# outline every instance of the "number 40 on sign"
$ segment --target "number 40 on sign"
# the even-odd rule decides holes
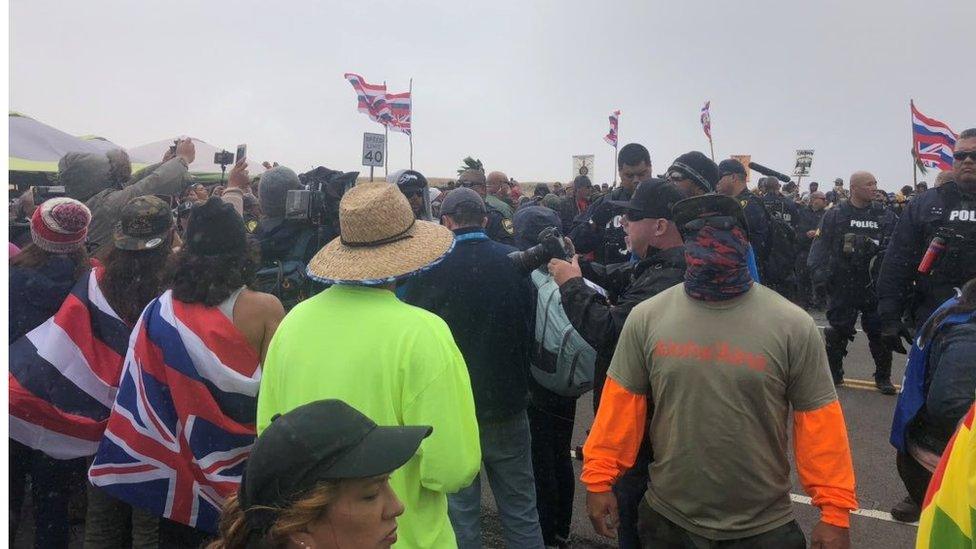
[[[384,134],[364,133],[363,138],[363,149],[362,166],[380,167],[384,165],[385,138]]]

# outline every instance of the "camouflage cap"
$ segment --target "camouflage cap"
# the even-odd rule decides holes
[[[120,220],[116,225],[114,233],[114,244],[116,248],[127,250],[145,250],[154,249],[166,242],[169,233],[173,226],[173,214],[168,204],[156,196],[142,196],[131,199],[121,210]]]

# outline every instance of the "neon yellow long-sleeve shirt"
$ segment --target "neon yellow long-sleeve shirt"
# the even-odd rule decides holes
[[[398,520],[398,547],[436,548],[457,546],[448,517],[446,495],[469,485],[479,471],[481,457],[478,428],[471,387],[465,363],[447,325],[438,316],[401,302],[388,290],[351,286],[335,286],[296,306],[280,325],[270,345],[264,365],[258,401],[258,433],[262,432],[275,414],[284,413],[309,402],[324,399],[341,399],[382,425],[431,425],[434,429],[413,458],[391,476],[391,485],[405,506],[405,512]]]

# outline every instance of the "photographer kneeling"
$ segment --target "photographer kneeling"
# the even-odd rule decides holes
[[[684,197],[675,187],[659,179],[648,179],[637,186],[630,201],[610,201],[624,211],[622,224],[630,251],[638,258],[637,262],[620,263],[606,266],[586,261],[580,263],[577,256],[570,262],[554,259],[549,262],[549,271],[559,285],[562,305],[572,325],[598,351],[594,381],[594,408],[598,407],[600,395],[611,359],[626,318],[637,304],[683,281],[685,268],[684,249],[680,233],[672,220],[671,207]],[[613,487],[619,504],[621,525],[619,532],[621,547],[639,547],[637,536],[637,510],[647,483],[647,465],[652,457],[649,446],[645,441],[634,465]],[[583,277],[606,288],[616,299],[612,303],[603,295],[585,283]]]

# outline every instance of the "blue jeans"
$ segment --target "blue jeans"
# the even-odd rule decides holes
[[[535,485],[531,457],[531,436],[526,412],[524,411],[500,420],[479,422],[483,469],[487,476],[498,510],[506,546],[511,549],[534,549],[544,547],[536,503]],[[479,474],[470,486],[448,497],[449,515],[460,549],[476,549],[481,547],[481,478]]]

